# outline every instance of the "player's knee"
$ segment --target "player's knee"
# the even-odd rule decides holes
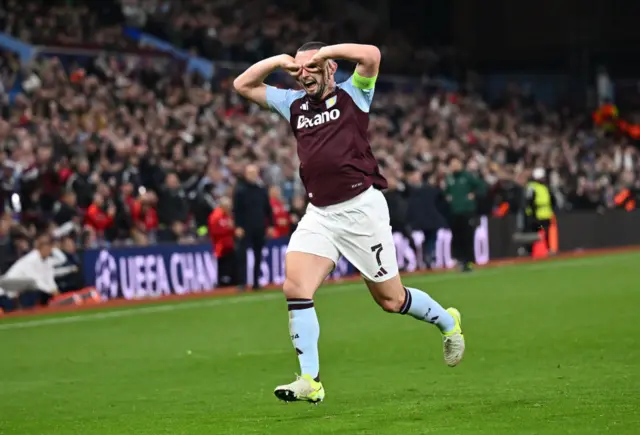
[[[404,296],[388,295],[383,296],[376,299],[379,306],[386,312],[392,313],[396,313],[400,312],[400,311],[403,306],[404,302]]]
[[[287,299],[298,298],[311,299],[314,293],[314,289],[310,286],[305,284],[300,280],[286,278],[283,284],[283,293]]]
[[[376,303],[385,311],[391,313],[398,313],[402,310],[405,300],[405,290],[398,275],[384,282],[378,282],[366,281],[369,289]]]

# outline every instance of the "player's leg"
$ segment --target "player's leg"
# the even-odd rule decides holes
[[[320,329],[313,298],[316,291],[334,267],[334,261],[328,258],[304,252],[288,252],[286,256],[285,269],[286,278],[283,287],[283,291],[287,301],[289,316],[289,326],[292,342],[299,359],[301,375],[309,375],[319,382],[319,366],[318,343]]]
[[[460,316],[457,310],[451,308],[447,310],[427,294],[419,289],[404,287],[399,276],[394,242],[389,222],[389,215],[386,201],[380,192],[372,191],[367,201],[363,202],[355,212],[347,213],[357,217],[355,221],[344,223],[343,236],[336,239],[340,251],[361,273],[375,301],[387,312],[405,314],[438,327],[443,334],[444,342],[445,360],[448,365],[455,366],[460,362],[464,349],[464,339],[460,325]]]
[[[427,293],[417,288],[406,287],[402,284],[399,274],[384,281],[372,281],[365,277],[365,282],[375,301],[387,312],[408,315],[418,320],[435,325],[443,335],[443,347],[445,363],[452,367],[458,365],[464,355],[465,343],[461,325],[461,316],[458,310],[452,307],[445,309]]]
[[[318,344],[320,329],[313,298],[316,291],[334,267],[339,257],[339,252],[318,222],[319,217],[312,214],[307,214],[291,237],[285,261],[285,279],[283,290],[288,306],[290,336],[298,357],[301,376],[292,383],[277,387],[274,393],[280,399],[286,401],[302,400],[312,402],[318,402],[324,399],[324,390],[320,381]]]

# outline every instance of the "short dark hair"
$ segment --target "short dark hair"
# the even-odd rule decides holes
[[[297,51],[300,52],[313,50],[317,50],[328,45],[327,43],[316,41],[312,41],[306,43],[299,47]]]
[[[35,238],[35,240],[39,241],[44,238],[48,239],[49,241],[53,239],[51,232],[47,229],[43,228],[41,228],[36,231]]]

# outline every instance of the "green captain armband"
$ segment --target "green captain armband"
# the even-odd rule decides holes
[[[370,90],[374,88],[376,80],[377,80],[377,76],[373,77],[364,77],[358,74],[355,70],[352,77],[352,82],[355,87],[364,90]]]

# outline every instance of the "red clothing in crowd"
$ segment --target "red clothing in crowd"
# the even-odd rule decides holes
[[[231,253],[234,249],[234,234],[235,230],[233,220],[230,214],[226,213],[222,208],[218,207],[209,215],[208,222],[208,230],[214,249],[215,254],[217,258],[220,258]]]
[[[91,227],[97,231],[102,232],[109,228],[113,225],[114,221],[114,217],[110,216],[99,207],[95,204],[91,204],[88,208],[85,217],[85,224]]]
[[[146,231],[150,231],[154,230],[158,228],[158,217],[155,208],[148,206],[144,208],[140,200],[136,200],[131,203],[131,215],[134,223],[138,228],[142,227]]]
[[[274,197],[270,198],[271,207],[273,212],[274,230],[275,231],[274,238],[279,238],[288,236],[290,231],[290,227],[291,223],[289,214],[284,205],[282,201]]]
[[[136,202],[138,202],[138,200],[132,195],[128,195],[123,198],[124,203],[130,211],[131,213]]]
[[[66,184],[68,180],[71,176],[73,174],[73,170],[70,168],[63,168],[58,171],[58,175],[59,179],[62,184]]]

